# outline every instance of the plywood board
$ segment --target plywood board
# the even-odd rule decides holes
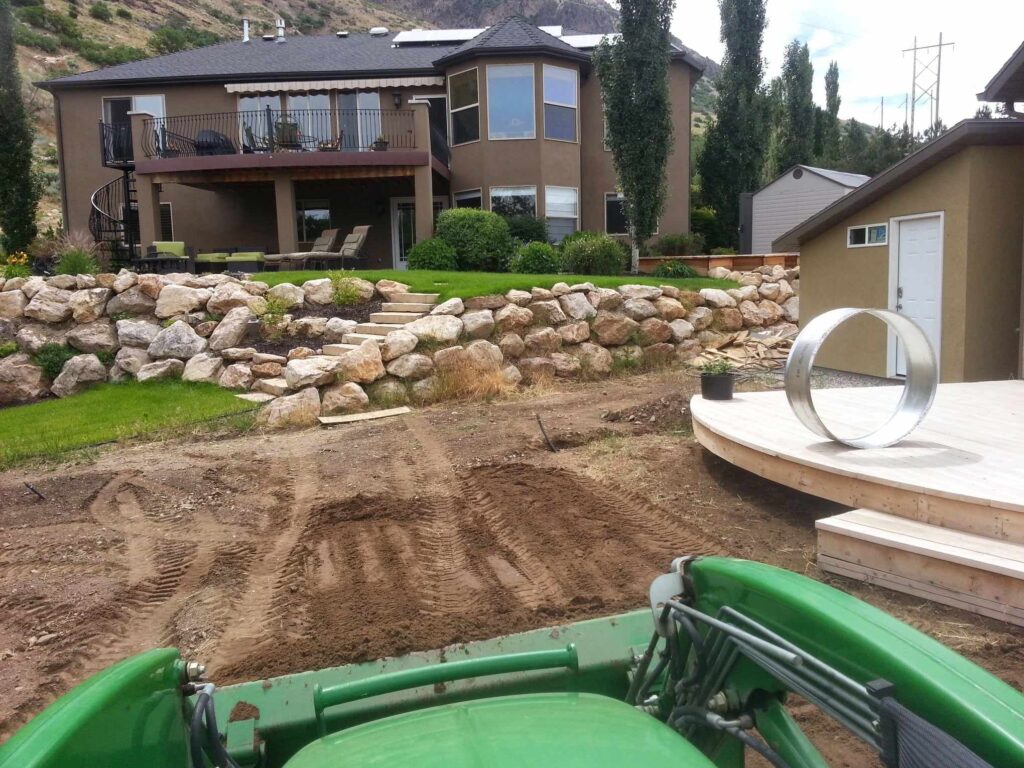
[[[320,423],[325,426],[365,421],[390,417],[412,412],[410,408],[403,406],[395,408],[340,416],[335,416],[319,417]]]

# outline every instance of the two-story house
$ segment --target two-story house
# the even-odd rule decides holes
[[[537,27],[516,16],[486,29],[343,32],[322,36],[287,36],[280,21],[277,34],[250,38],[246,21],[241,39],[42,82],[54,96],[65,228],[91,230],[97,239],[121,256],[155,240],[180,240],[200,250],[253,249],[286,253],[305,249],[325,229],[371,225],[365,252],[371,267],[403,267],[410,245],[431,235],[435,213],[450,206],[528,213],[547,219],[553,239],[579,229],[624,234],[625,224],[610,153],[605,146],[602,98],[590,58],[602,35],[568,34],[560,27]],[[660,232],[686,232],[689,225],[690,95],[705,63],[694,51],[680,47],[671,50],[670,85],[676,143],[668,167],[669,197]]]

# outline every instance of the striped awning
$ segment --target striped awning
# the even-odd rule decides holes
[[[422,86],[444,86],[443,76],[413,76],[411,77],[392,77],[336,80],[294,81],[255,83],[232,83],[225,86],[228,93],[272,93],[341,90],[371,89]]]

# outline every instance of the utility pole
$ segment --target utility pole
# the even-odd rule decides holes
[[[927,97],[929,98],[929,108],[930,126],[934,127],[940,118],[939,111],[939,101],[941,74],[942,51],[945,46],[955,46],[954,42],[944,42],[941,32],[937,44],[919,46],[915,35],[913,47],[903,50],[904,55],[909,52],[913,53],[912,87],[909,99],[911,137],[915,136],[915,116],[917,103]]]

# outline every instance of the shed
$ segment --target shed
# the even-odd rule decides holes
[[[804,165],[795,165],[752,195],[750,231],[750,253],[772,253],[772,243],[778,237],[861,185],[870,178],[864,175],[831,170]]]
[[[926,331],[938,358],[941,382],[982,381],[1021,376],[1022,266],[1024,259],[1024,121],[1009,119],[975,119],[962,122],[773,241],[776,250],[801,250],[800,320],[804,323],[825,311],[840,307],[890,308],[912,318]],[[872,318],[856,318],[833,333],[817,358],[821,366],[879,376],[900,376],[906,372],[897,340]]]

